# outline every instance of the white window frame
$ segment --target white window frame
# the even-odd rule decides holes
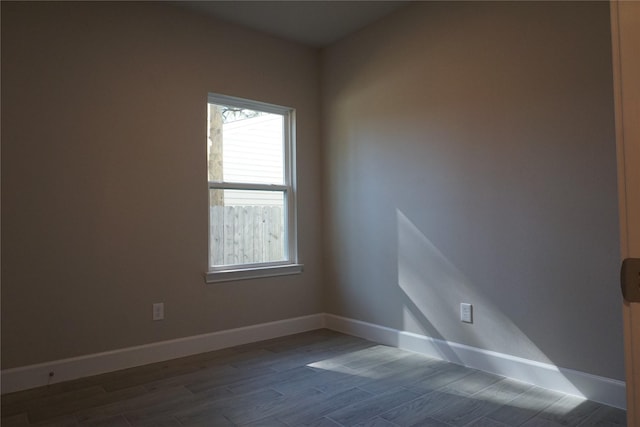
[[[246,99],[217,94],[208,93],[208,103],[271,113],[283,116],[283,185],[278,185],[251,183],[245,183],[208,181],[208,198],[212,189],[262,190],[282,192],[284,200],[285,230],[285,261],[248,264],[239,264],[216,266],[209,266],[205,277],[206,283],[224,282],[228,281],[295,274],[302,273],[303,265],[298,263],[297,228],[295,148],[295,109]],[[208,265],[211,259],[211,225],[208,224]]]

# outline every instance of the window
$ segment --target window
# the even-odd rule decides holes
[[[206,282],[211,282],[300,273],[303,267],[297,263],[295,198],[294,135],[294,109],[226,96],[210,94],[208,98],[207,117],[207,146],[209,202],[209,270]]]

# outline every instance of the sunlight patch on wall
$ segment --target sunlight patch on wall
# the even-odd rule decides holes
[[[555,371],[560,372],[553,362],[504,314],[474,286],[472,281],[453,264],[399,209],[397,211],[398,255],[398,284],[404,294],[403,319],[403,330],[428,336],[436,340],[435,349],[445,359],[462,364],[457,346],[447,343],[459,343],[485,350],[487,354],[495,352],[504,355],[536,361]],[[464,324],[460,322],[459,306],[460,302],[471,302],[475,309],[473,324]],[[532,383],[539,383],[534,373],[523,371],[513,375]],[[493,372],[500,372],[499,358],[487,357],[487,363],[493,368]],[[562,388],[578,396],[583,396],[567,379]]]

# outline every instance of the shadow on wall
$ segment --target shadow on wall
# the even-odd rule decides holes
[[[403,330],[418,333],[435,339],[434,346],[443,359],[460,364],[465,364],[458,345],[451,345],[458,342],[481,349],[497,349],[509,355],[518,355],[534,361],[555,366],[553,362],[494,304],[478,290],[471,280],[467,277],[424,235],[406,215],[396,208],[398,248],[398,283],[403,300]],[[475,309],[473,324],[464,324],[460,322],[459,306],[460,302],[473,302]],[[528,382],[538,383],[535,373],[522,368],[519,372],[513,372],[513,376]],[[563,375],[564,384],[558,384],[564,391],[579,396],[585,395]],[[495,366],[497,359],[487,355],[485,363],[488,371],[501,373],[500,366]],[[402,348],[402,341],[397,344]],[[561,369],[553,369],[560,373]]]

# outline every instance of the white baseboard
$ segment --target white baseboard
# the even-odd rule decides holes
[[[611,379],[553,365],[438,339],[330,314],[325,314],[325,327],[334,330],[384,344],[419,353],[484,371],[493,373],[536,385],[540,387],[574,395],[622,409],[626,408],[625,382]]]
[[[530,360],[403,331],[331,314],[321,314],[312,315],[227,330],[111,351],[4,370],[0,373],[2,394],[99,374],[172,359],[287,335],[323,328],[327,328],[392,346],[530,383],[545,388],[575,395],[622,409],[626,407],[625,382]],[[48,375],[52,370],[55,374],[51,382]]]
[[[315,314],[307,316],[288,319],[194,336],[160,342],[83,356],[59,360],[5,370],[1,370],[1,384],[2,394],[23,390],[54,383],[66,381],[99,374],[172,359],[287,335],[318,329],[324,327],[324,314]],[[56,373],[49,382],[49,372]]]

